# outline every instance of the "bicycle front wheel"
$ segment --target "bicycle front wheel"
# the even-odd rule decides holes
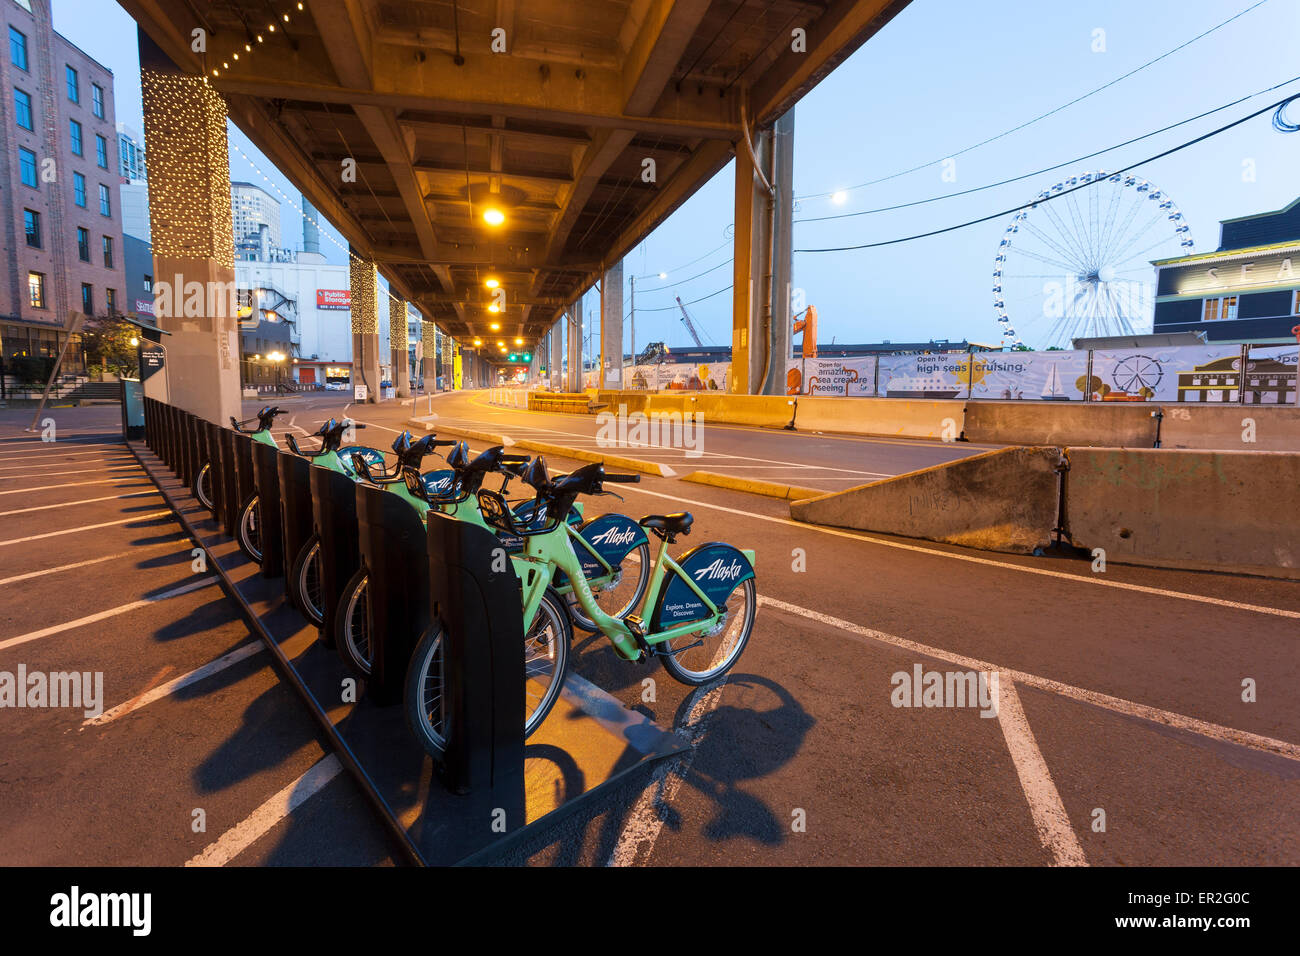
[[[304,544],[294,562],[290,579],[296,601],[311,623],[319,627],[324,624],[324,615],[319,537],[313,534]]]
[[[210,512],[215,512],[215,506],[212,487],[212,471],[210,462],[205,460],[194,480],[193,489],[194,494],[202,506]]]
[[[336,647],[345,665],[361,676],[367,677],[371,674],[372,648],[370,637],[368,610],[369,585],[367,568],[363,567],[357,570],[347,584],[341,597],[335,619],[336,635]]]
[[[241,550],[252,560],[260,565],[262,561],[263,554],[261,545],[260,526],[260,511],[258,495],[252,495],[241,510],[238,529],[238,543]]]
[[[531,735],[547,717],[557,700],[565,677],[572,631],[563,603],[557,594],[550,590],[544,595],[535,620],[524,639],[525,677],[525,738]],[[447,675],[444,668],[445,635],[441,625],[435,624],[423,635],[412,656],[407,672],[404,690],[404,710],[409,728],[425,750],[438,759],[445,753],[449,718],[447,707]]]
[[[733,590],[725,603],[723,617],[708,629],[664,642],[659,645],[662,650],[674,652],[660,657],[666,671],[679,682],[693,686],[709,683],[725,674],[738,660],[747,643],[753,628],[757,604],[755,583],[752,576]]]

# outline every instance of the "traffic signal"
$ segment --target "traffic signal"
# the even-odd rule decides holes
[[[531,353],[525,353],[523,356],[523,361],[527,362],[531,362]]]

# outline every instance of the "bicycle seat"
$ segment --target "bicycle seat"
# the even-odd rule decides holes
[[[689,534],[693,521],[693,516],[689,511],[664,515],[648,515],[638,519],[638,524],[642,527],[665,535],[680,534]]]

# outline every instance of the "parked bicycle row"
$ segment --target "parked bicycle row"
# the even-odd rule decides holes
[[[269,406],[247,421],[231,420],[228,434],[207,423],[178,470],[200,503],[230,530],[243,553],[271,577],[284,575],[287,599],[314,627],[376,704],[401,703],[410,731],[436,760],[444,756],[454,675],[446,665],[447,622],[430,603],[423,540],[413,549],[410,542],[435,514],[493,535],[492,570],[513,572],[520,606],[524,663],[524,736],[531,735],[549,715],[564,684],[574,630],[603,634],[624,661],[658,659],[671,676],[687,685],[704,685],[726,674],[740,657],[752,632],[757,607],[753,552],[719,542],[703,544],[674,559],[666,547],[691,532],[691,513],[651,514],[635,519],[615,511],[587,518],[584,498],[616,496],[606,485],[639,482],[640,475],[609,474],[597,463],[552,477],[543,458],[512,454],[499,444],[472,455],[467,443],[401,432],[388,451],[355,443],[363,422],[330,419],[301,444],[293,434],[271,435],[281,408]],[[237,435],[253,449],[250,462],[231,468],[218,467]],[[402,521],[383,523],[375,515],[396,506]],[[653,556],[649,536],[659,539]]]

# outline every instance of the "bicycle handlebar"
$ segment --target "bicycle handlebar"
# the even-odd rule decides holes
[[[603,475],[603,481],[621,483],[639,483],[641,479],[640,474],[607,474]]]

